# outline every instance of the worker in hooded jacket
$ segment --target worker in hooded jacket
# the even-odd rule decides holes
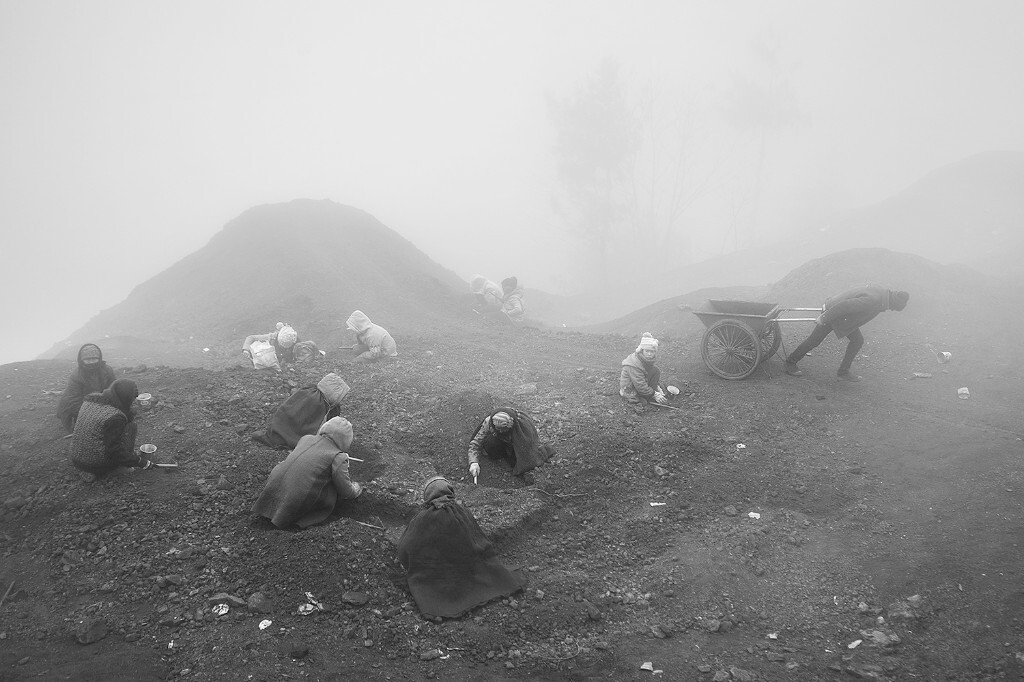
[[[355,362],[370,362],[385,358],[392,358],[398,355],[396,342],[387,330],[380,326],[371,322],[370,318],[360,310],[355,310],[346,321],[346,327],[356,335],[356,343],[353,347],[353,351],[356,355]]]

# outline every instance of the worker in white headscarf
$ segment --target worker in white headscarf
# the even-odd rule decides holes
[[[644,332],[635,351],[628,356],[621,362],[620,385],[620,395],[627,404],[641,407],[653,401],[663,405],[668,403],[668,399],[663,388],[660,384],[660,370],[655,364],[659,341],[648,332]]]
[[[392,358],[398,355],[396,342],[387,330],[382,327],[371,322],[370,318],[361,311],[355,310],[346,321],[346,327],[356,335],[356,343],[353,347],[353,351],[356,355],[355,362],[370,362],[385,358]]]

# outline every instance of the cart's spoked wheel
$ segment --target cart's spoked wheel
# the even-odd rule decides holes
[[[778,322],[774,320],[770,320],[765,326],[761,333],[760,339],[761,343],[761,362],[770,359],[779,349],[781,342],[781,332]]]
[[[758,337],[748,325],[738,320],[726,319],[717,322],[706,330],[702,345],[702,355],[706,365],[717,375],[726,379],[742,379],[750,375],[757,367],[761,359],[761,343]]]

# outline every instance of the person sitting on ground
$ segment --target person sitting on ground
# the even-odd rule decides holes
[[[356,342],[352,350],[356,355],[355,362],[370,362],[385,358],[392,358],[398,355],[396,342],[387,330],[380,326],[375,324],[360,310],[355,310],[346,321],[346,327],[356,335]]]
[[[340,414],[340,403],[348,393],[350,389],[346,382],[335,373],[328,373],[314,386],[308,386],[297,389],[275,410],[264,432],[253,436],[254,441],[278,449],[293,449],[302,437],[315,434],[320,426],[326,421]]]
[[[848,346],[837,373],[838,379],[855,382],[862,378],[850,372],[852,364],[865,340],[859,328],[870,321],[880,313],[887,310],[903,311],[909,300],[909,293],[905,291],[890,290],[879,286],[867,285],[848,290],[825,301],[822,314],[817,318],[814,330],[785,360],[784,370],[788,375],[801,376],[797,363],[810,351],[816,347],[833,331],[838,339],[848,338]]]
[[[71,374],[58,404],[57,415],[68,434],[73,433],[80,408],[86,395],[101,392],[108,388],[115,380],[115,373],[103,359],[101,350],[96,344],[86,343],[79,349],[77,359],[78,366]]]
[[[501,310],[504,296],[502,289],[496,284],[480,275],[474,275],[471,281],[471,290],[475,297],[476,301],[473,307],[477,312],[496,312]]]
[[[303,528],[323,522],[330,516],[339,500],[354,500],[362,493],[362,485],[350,479],[348,450],[353,440],[353,428],[349,421],[339,416],[326,421],[314,435],[303,436],[288,457],[273,468],[262,492],[253,507],[253,512],[268,519],[278,528],[287,528],[293,525]]]
[[[259,341],[267,342],[273,345],[279,362],[290,363],[295,362],[294,347],[299,341],[298,333],[289,325],[278,321],[275,331],[265,334],[248,335],[242,343],[243,354],[247,356],[250,361],[253,359],[252,352],[250,348],[254,342]]]
[[[432,621],[442,617],[455,618],[488,601],[513,594],[525,587],[526,579],[520,571],[511,571],[500,562],[495,549],[472,514],[455,500],[454,486],[442,476],[434,476],[426,481],[423,490],[423,504],[398,541],[397,558],[406,571],[409,589],[421,613]]]
[[[468,457],[470,474],[476,479],[480,473],[480,456],[485,453],[492,458],[504,458],[511,464],[513,475],[521,475],[543,464],[556,452],[551,445],[542,444],[536,427],[532,419],[525,413],[509,407],[504,407],[485,417],[477,428],[469,444]]]
[[[85,473],[99,476],[109,473],[120,467],[150,468],[151,462],[147,457],[136,452],[135,447],[137,424],[132,406],[139,393],[136,382],[122,378],[116,380],[101,393],[91,393],[84,398],[72,435],[70,453],[72,465]]]
[[[619,394],[626,403],[639,410],[652,401],[662,405],[667,404],[669,400],[664,389],[660,384],[660,370],[655,364],[659,341],[648,332],[644,332],[635,351],[621,362],[620,385]]]
[[[502,280],[503,296],[501,310],[508,319],[514,323],[522,323],[525,318],[525,309],[523,303],[523,289],[519,286],[517,278],[513,276]]]

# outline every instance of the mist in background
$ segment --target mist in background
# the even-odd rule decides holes
[[[644,205],[651,224],[673,218],[663,244],[652,242],[652,265],[675,266],[789,236],[834,212],[883,200],[936,168],[984,150],[1024,150],[1024,91],[1018,86],[1024,57],[1024,4],[1017,2],[598,2],[178,2],[16,2],[0,0],[0,311],[8,329],[0,362],[31,359],[128,294],[133,287],[203,246],[223,225],[251,206],[300,198],[329,199],[368,211],[466,280],[477,271],[496,281],[513,273],[528,287],[571,295],[602,280],[588,236],[572,230],[566,179],[566,133],[579,129],[596,85],[614,71],[614,94],[627,114],[633,206]],[[652,237],[619,232],[614,237],[627,243]]]

